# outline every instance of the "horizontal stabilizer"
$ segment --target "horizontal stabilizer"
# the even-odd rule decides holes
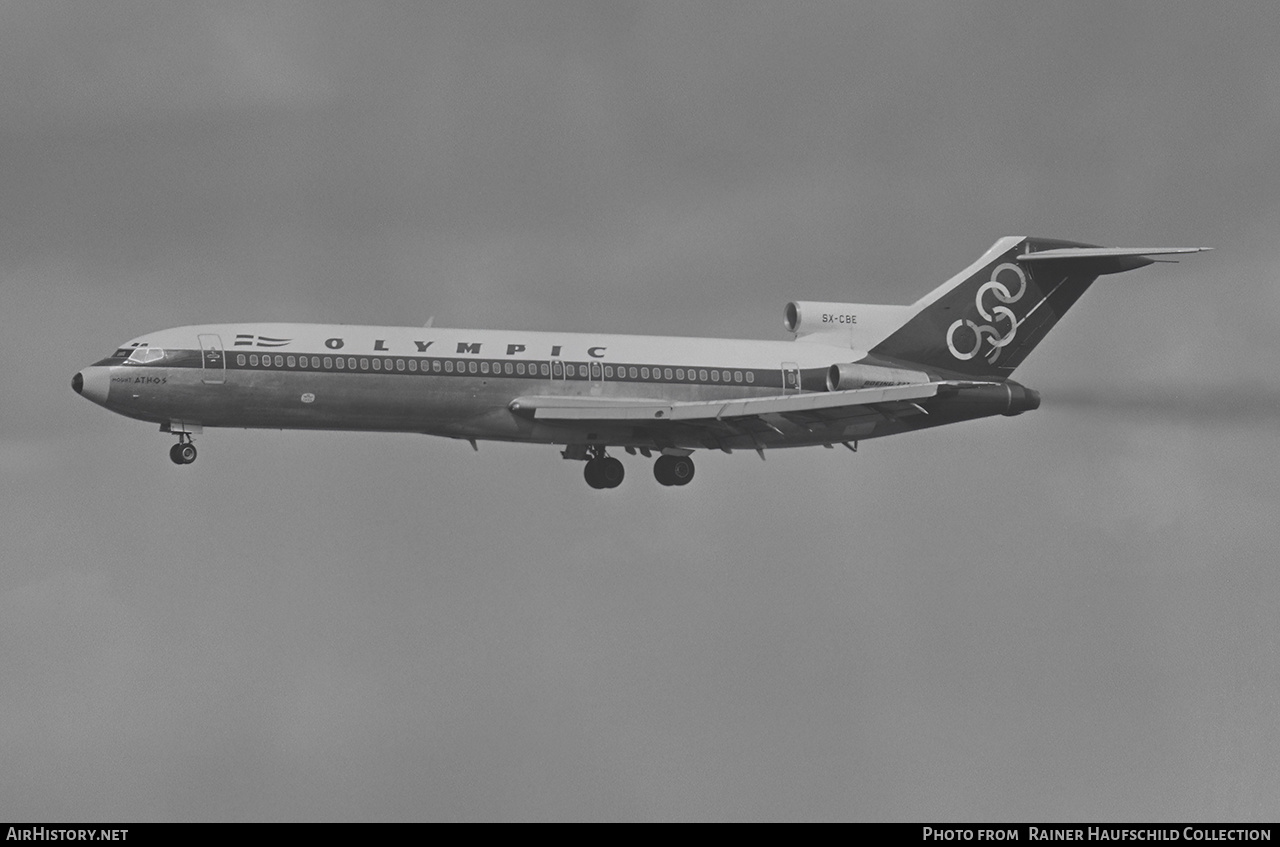
[[[1099,274],[1115,273],[1135,269],[1160,261],[1175,261],[1156,257],[1191,254],[1208,251],[1213,248],[1163,248],[1143,249],[1082,246],[1024,252],[1017,256],[1018,261],[1029,262],[1078,262],[1093,265]]]
[[[1052,259],[1075,259],[1121,257],[1140,257],[1160,255],[1197,253],[1212,250],[1212,248],[1166,248],[1146,249],[1124,248],[1080,247],[1078,248],[1062,248],[1024,253],[1018,256],[1019,260],[1028,261]]]

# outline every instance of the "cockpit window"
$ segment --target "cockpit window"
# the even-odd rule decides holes
[[[131,354],[128,358],[127,363],[134,364],[145,364],[157,361],[164,358],[164,349],[155,347],[139,347],[132,350]]]
[[[130,348],[120,348],[110,357],[113,359],[125,359],[129,357],[134,350]]]

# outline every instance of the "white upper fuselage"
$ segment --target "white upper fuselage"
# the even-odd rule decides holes
[[[280,353],[357,356],[469,356],[479,359],[585,362],[595,360],[611,364],[653,364],[701,368],[779,369],[784,361],[812,368],[860,359],[866,352],[851,351],[847,345],[764,340],[511,330],[486,330],[433,327],[418,328],[408,327],[282,323],[192,325],[162,330],[137,337],[124,346],[145,346],[179,349],[196,349],[199,335],[217,335],[227,353],[271,351]]]

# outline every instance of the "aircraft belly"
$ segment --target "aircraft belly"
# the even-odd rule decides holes
[[[154,383],[133,389],[133,385],[113,384],[108,407],[130,417],[153,421],[186,420],[213,427],[410,431],[429,431],[435,426],[474,417],[501,403],[501,397],[487,397],[485,392],[461,381],[424,379],[411,381],[397,375],[314,373],[230,372],[222,384],[205,384],[198,369],[147,369]]]
[[[583,440],[578,428],[535,424],[512,414],[507,407],[513,398],[532,391],[547,395],[667,398],[681,400],[711,400],[770,393],[768,389],[683,385],[630,385],[620,383],[492,378],[423,377],[409,378],[399,374],[291,372],[228,370],[223,383],[205,384],[201,369],[114,367],[107,407],[128,417],[162,423],[181,419],[210,427],[403,431],[453,436],[558,443]]]

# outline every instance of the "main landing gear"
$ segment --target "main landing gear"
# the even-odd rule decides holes
[[[594,456],[587,461],[584,471],[584,476],[588,484],[593,488],[597,489],[614,488],[621,484],[625,474],[624,466],[618,459],[606,456],[603,448],[596,448]]]
[[[169,454],[171,459],[175,464],[182,465],[190,464],[195,461],[197,455],[197,451],[192,442],[189,434],[183,433],[179,433],[179,443],[172,446]]]
[[[584,477],[586,481],[593,489],[611,489],[620,485],[625,475],[625,468],[618,459],[608,456],[603,446],[570,445],[562,454],[566,459],[585,460]],[[665,486],[682,486],[688,484],[694,476],[694,464],[691,456],[659,455],[654,464],[654,475],[658,482]],[[651,455],[649,449],[641,447],[640,452],[647,456]],[[627,452],[634,454],[635,448],[627,448]]]
[[[654,463],[654,475],[658,482],[665,486],[682,486],[687,484],[692,480],[695,470],[691,457],[681,456],[661,455]]]

